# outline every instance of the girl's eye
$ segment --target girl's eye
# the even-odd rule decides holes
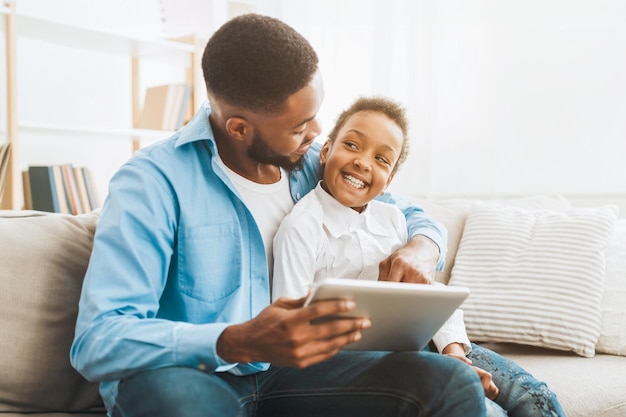
[[[375,160],[377,160],[382,163],[389,165],[390,165],[389,161],[386,158],[379,156],[375,158],[377,159]]]
[[[355,149],[357,148],[356,144],[355,144],[351,142],[345,142],[345,146],[351,149]]]

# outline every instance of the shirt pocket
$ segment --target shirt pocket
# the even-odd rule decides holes
[[[241,233],[238,222],[196,226],[183,229],[179,236],[178,277],[178,284],[181,292],[186,295],[198,300],[211,303],[225,299],[236,291],[241,285],[242,255],[242,246]]]

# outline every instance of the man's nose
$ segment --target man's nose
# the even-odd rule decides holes
[[[313,119],[308,123],[307,130],[306,138],[310,140],[312,140],[319,136],[322,130],[321,125],[321,123],[317,117]]]

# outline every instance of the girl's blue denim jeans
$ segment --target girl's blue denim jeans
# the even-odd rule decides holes
[[[548,388],[546,384],[533,376],[514,362],[488,349],[472,343],[472,350],[468,357],[475,365],[491,373],[494,382],[500,391],[494,402],[486,400],[487,417],[567,417],[564,412],[555,394]]]

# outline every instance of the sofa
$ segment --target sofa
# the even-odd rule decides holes
[[[446,267],[436,278],[450,285],[468,285],[472,292],[463,307],[468,331],[472,339],[514,360],[546,382],[559,398],[569,417],[626,417],[626,219],[619,219],[614,207],[574,208],[562,196],[530,196],[525,198],[493,202],[465,199],[439,201],[417,197],[411,197],[448,228],[449,240]],[[68,354],[73,336],[81,284],[88,263],[98,216],[98,211],[77,216],[30,211],[0,211],[0,386],[0,415],[6,416],[77,417],[106,415],[96,384],[86,381],[70,366]],[[563,298],[575,302],[575,310],[585,311],[582,315],[568,310]],[[534,301],[521,297],[524,292],[536,296],[541,305],[525,305]],[[514,309],[515,297],[522,298],[522,312]],[[524,281],[538,275],[540,282],[529,285]],[[556,328],[544,325],[541,320],[556,321]],[[555,333],[573,337],[552,338]],[[568,265],[579,262],[573,272]],[[548,262],[540,256],[559,260]],[[539,274],[532,266],[538,262]],[[520,270],[526,274],[511,276]],[[556,282],[550,288],[545,282]],[[505,292],[511,281],[515,284]],[[528,251],[537,246],[538,252]],[[559,285],[565,288],[561,295]]]

